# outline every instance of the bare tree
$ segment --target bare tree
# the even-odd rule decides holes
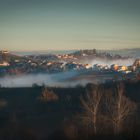
[[[81,100],[83,111],[81,115],[80,113],[80,118],[82,119],[82,123],[87,126],[87,130],[89,127],[93,127],[94,133],[95,135],[97,132],[97,117],[99,112],[99,108],[102,95],[101,88],[99,86],[95,86],[94,88],[87,92],[87,95],[85,99],[83,97],[79,99],[81,99]]]
[[[7,106],[8,103],[7,102],[5,99],[0,99],[0,109],[1,109]]]
[[[112,94],[108,94],[107,98],[106,96],[106,101],[107,109],[109,117],[108,118],[111,122],[113,125],[115,135],[116,134],[118,134],[122,132],[123,128],[123,126],[125,122],[129,117],[133,115],[136,110],[136,104],[127,98],[124,94],[124,86],[123,84],[119,84],[118,86],[117,84],[117,88],[116,91],[114,95],[111,93]]]
[[[40,95],[39,99],[46,102],[52,101],[56,101],[60,98],[56,95],[58,94],[56,94],[52,91],[50,91],[46,88],[43,88],[45,89],[42,91],[41,97]]]

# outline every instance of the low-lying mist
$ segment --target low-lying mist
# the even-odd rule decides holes
[[[78,75],[78,72],[74,71],[70,71],[68,72],[64,72],[56,74],[32,74],[16,76],[6,76],[2,78],[0,78],[0,86],[3,87],[31,87],[35,84],[40,85],[38,86],[44,85],[49,86],[64,87],[80,85],[84,85],[90,82],[93,82],[96,83],[98,81],[102,81],[97,77],[95,81],[94,79],[91,81],[91,79],[86,79],[86,78],[75,80],[69,80],[71,81],[67,80],[70,79]],[[110,67],[113,64],[123,65],[128,66],[133,64],[135,60],[133,58],[129,58],[127,59],[109,60],[105,60],[101,59],[91,60],[87,62],[93,66],[94,64],[98,64],[107,65]]]
[[[129,58],[127,59],[121,59],[113,60],[103,59],[99,59],[93,60],[89,63],[91,63],[91,65],[97,64],[108,65],[109,67],[113,64],[116,64],[122,66],[123,65],[128,66],[133,65],[133,64],[135,60],[134,58]]]
[[[67,79],[77,75],[77,72],[75,71],[71,71],[69,72],[65,72],[57,74],[32,74],[28,75],[14,76],[6,76],[2,78],[0,78],[0,83],[1,87],[10,87],[8,88],[13,87],[31,87],[35,84],[37,84],[39,86],[45,85],[48,86],[56,86],[60,87],[75,86],[78,84],[83,84],[88,83],[84,81],[80,82],[79,81],[77,82],[66,82],[65,79]]]

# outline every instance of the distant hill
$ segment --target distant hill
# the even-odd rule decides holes
[[[76,51],[74,50],[49,50],[45,51],[46,50],[42,51],[32,51],[26,52],[14,51],[11,53],[21,56],[34,55],[41,55],[44,54],[42,55],[47,54],[55,54],[53,55],[58,54],[68,54]]]
[[[133,49],[128,49],[112,50],[98,50],[98,52],[102,52],[102,53],[104,52],[114,54],[118,54],[118,55],[127,57],[127,56],[135,58],[139,58],[140,56],[140,48],[135,48]],[[56,51],[52,50],[53,51],[49,50],[47,51],[40,51],[24,52],[12,52],[12,54],[15,54],[21,56],[29,55],[44,54],[67,54],[74,53],[74,54],[82,52],[80,51],[82,50],[77,51],[79,50],[75,51],[77,50],[54,50]],[[90,50],[91,52],[95,50],[96,49],[91,50],[93,49]]]
[[[3,61],[10,62],[8,63],[13,62],[17,60],[22,61],[26,61],[29,59],[23,56],[19,56],[15,54],[10,52],[4,53],[1,51],[0,52],[0,59],[1,63]]]
[[[128,49],[114,50],[102,50],[108,52],[109,52],[113,54],[118,54],[122,56],[127,56],[135,58],[140,58],[140,48],[135,48],[133,49]]]
[[[126,59],[130,57],[126,57],[114,52],[114,53],[110,51],[111,52],[107,51],[101,51],[94,49],[84,49],[86,50],[81,50],[73,52],[72,55],[73,55],[78,58],[90,58],[90,59],[94,58],[109,59],[109,60],[112,59]]]

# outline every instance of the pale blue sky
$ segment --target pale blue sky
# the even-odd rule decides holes
[[[135,48],[140,48],[140,0],[0,0],[0,49],[16,50],[21,51],[44,50],[49,50],[80,49],[90,48],[105,49]]]

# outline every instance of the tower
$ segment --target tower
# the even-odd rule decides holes
[[[8,52],[9,51],[3,50],[5,51],[1,51],[1,57],[3,62],[7,62],[8,60],[7,56]]]

